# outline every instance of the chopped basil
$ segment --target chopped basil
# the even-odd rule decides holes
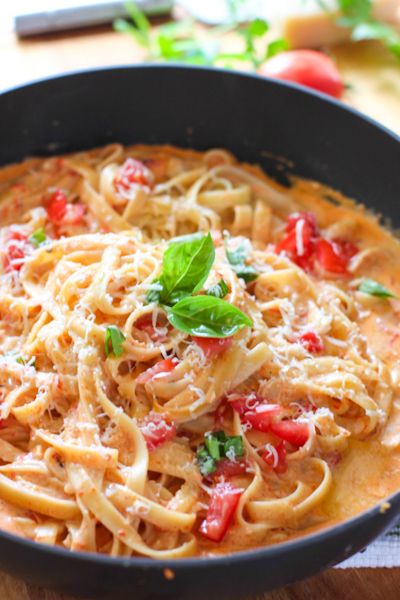
[[[238,457],[243,456],[244,453],[243,440],[241,436],[231,436],[227,438],[224,444],[224,450],[225,456],[230,459]]]
[[[197,452],[197,459],[200,471],[203,476],[211,475],[216,469],[216,461],[209,455],[207,450],[205,446],[201,446]]]
[[[227,284],[222,278],[219,282],[207,290],[206,291],[206,295],[213,296],[221,299],[225,297],[228,293],[229,290]]]
[[[246,260],[251,248],[250,242],[243,243],[234,250],[229,249],[229,237],[225,235],[224,239],[225,253],[233,271],[235,272],[238,277],[243,279],[246,283],[252,281],[257,278],[258,274],[254,267],[245,263]]]
[[[199,296],[185,297],[172,307],[167,308],[167,316],[170,323],[175,328],[191,335],[202,337],[213,337],[222,338],[232,336],[240,329],[246,326],[252,326],[252,320],[236,307],[221,299],[212,296],[200,295]]]
[[[197,452],[197,458],[201,474],[204,476],[211,474],[217,469],[217,462],[225,457],[230,460],[234,460],[238,457],[242,457],[244,454],[243,440],[241,436],[227,436],[224,431],[218,431],[216,432],[209,432],[205,434],[205,444],[200,447]]]
[[[40,229],[35,230],[29,238],[29,240],[32,244],[33,246],[37,248],[47,241],[47,237],[44,229],[42,228],[38,228]]]
[[[157,294],[151,294],[150,298],[166,305],[170,305],[174,304],[183,298],[199,291],[202,287],[207,278],[213,264],[215,256],[215,251],[213,242],[210,234],[206,235],[195,235],[178,238],[174,242],[170,243],[163,257],[163,269],[160,276],[156,282],[160,288]]]
[[[36,369],[36,357],[33,357],[29,359],[27,359],[21,356],[19,356],[16,358],[16,362],[22,365],[27,366],[25,365],[31,366]]]
[[[105,353],[107,357],[111,354],[117,357],[121,356],[123,352],[123,344],[125,337],[121,330],[115,326],[111,325],[106,328],[105,339],[104,343],[105,345]]]
[[[367,279],[363,280],[361,284],[359,285],[358,290],[364,293],[381,298],[393,298],[396,296],[392,292],[379,283],[372,279]]]

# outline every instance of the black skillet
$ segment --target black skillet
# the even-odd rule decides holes
[[[126,143],[168,143],[196,149],[219,147],[230,149],[240,159],[259,164],[271,175],[283,181],[291,172],[326,183],[389,217],[395,225],[400,226],[399,200],[400,184],[400,142],[395,135],[337,102],[291,85],[273,82],[254,76],[214,70],[173,66],[141,66],[97,70],[64,76],[24,86],[0,95],[0,165],[32,155],[54,154],[102,145],[115,141]],[[390,509],[376,507],[351,520],[324,531],[272,547],[216,558],[198,558],[157,562],[147,558],[120,559],[70,551],[37,544],[0,532],[0,568],[33,583],[86,598],[107,599],[131,598],[137,600],[227,598],[231,600],[270,590],[316,573],[341,561],[363,548],[377,536],[391,527],[400,515],[400,492],[390,498]]]

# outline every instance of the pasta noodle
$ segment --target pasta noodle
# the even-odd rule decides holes
[[[1,526],[38,542],[112,555],[172,558],[228,552],[281,541],[346,517],[384,497],[399,486],[399,343],[396,265],[400,264],[399,243],[364,209],[318,184],[297,180],[289,190],[269,180],[259,168],[240,163],[226,150],[214,149],[203,153],[168,147],[114,145],[60,157],[33,159],[0,170],[0,476]],[[362,501],[354,500],[354,481]]]

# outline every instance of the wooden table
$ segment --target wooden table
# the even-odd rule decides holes
[[[42,77],[78,69],[117,64],[131,64],[143,59],[143,52],[128,37],[116,34],[106,27],[65,35],[55,35],[18,42],[12,32],[5,32],[0,35],[1,76],[0,87],[5,88]],[[346,102],[378,120],[400,134],[400,66],[381,48],[373,43],[363,43],[356,46],[345,46],[337,48],[333,52],[346,81],[350,86],[345,97]],[[263,596],[262,600],[397,600],[400,596],[400,569],[331,569],[323,574]],[[0,600],[73,600],[52,592],[30,586],[5,574],[0,575]]]

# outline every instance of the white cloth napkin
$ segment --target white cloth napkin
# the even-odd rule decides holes
[[[338,565],[337,568],[357,568],[400,567],[400,523],[396,528],[374,542],[363,551],[346,560]]]

